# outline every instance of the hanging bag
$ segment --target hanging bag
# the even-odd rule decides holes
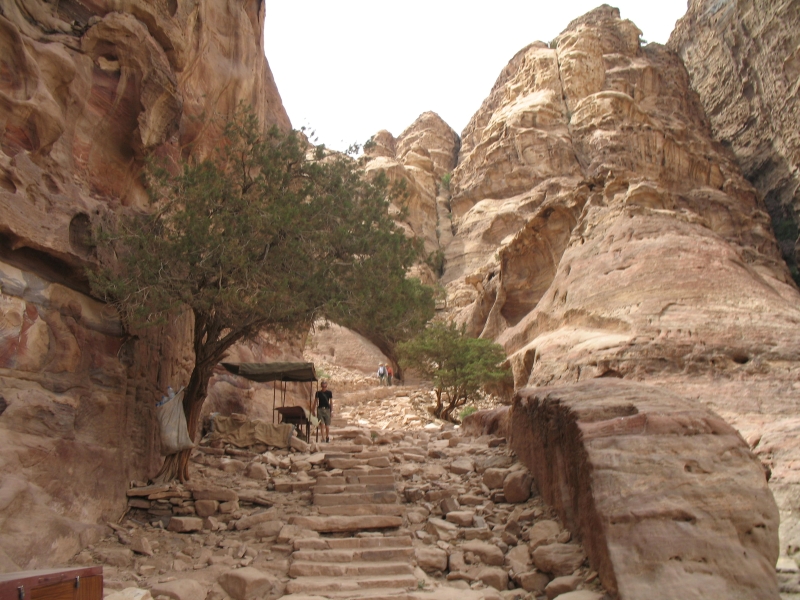
[[[171,455],[194,446],[189,434],[183,407],[183,402],[185,387],[181,389],[177,394],[156,409],[160,427],[161,441],[161,455]]]

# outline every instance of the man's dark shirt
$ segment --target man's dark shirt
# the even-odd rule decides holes
[[[316,392],[316,400],[319,408],[331,408],[332,392],[329,390],[321,390]]]

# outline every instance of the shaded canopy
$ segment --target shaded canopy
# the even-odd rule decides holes
[[[314,364],[310,362],[284,362],[262,363],[226,363],[221,364],[230,372],[256,382],[287,381],[292,382],[306,382],[317,381]]]

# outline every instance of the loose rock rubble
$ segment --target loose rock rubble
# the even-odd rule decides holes
[[[135,481],[128,492],[130,508],[119,524],[109,524],[109,536],[75,556],[73,564],[103,564],[107,598],[111,600],[220,600],[342,598],[456,598],[463,599],[540,598],[571,600],[600,600],[605,594],[582,549],[543,502],[526,468],[518,462],[501,437],[465,437],[451,424],[433,423],[423,405],[424,391],[414,388],[376,388],[339,396],[331,443],[309,443],[306,451],[272,448],[260,453],[234,448],[199,447],[192,455],[192,480],[184,485],[150,485]]]

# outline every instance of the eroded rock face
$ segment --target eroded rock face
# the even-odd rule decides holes
[[[509,354],[516,387],[562,384],[604,377],[646,380],[709,404],[756,443],[765,439],[760,455],[779,475],[770,482],[782,511],[782,551],[797,544],[800,528],[791,508],[797,497],[796,447],[787,438],[797,427],[790,406],[797,403],[800,297],[782,258],[758,192],[742,177],[733,155],[715,140],[679,57],[660,45],[640,46],[636,27],[606,5],[574,21],[550,46],[533,43],[514,57],[464,133],[461,153],[452,183],[456,233],[446,250],[445,282],[450,314],[466,324],[472,333],[499,341]]]
[[[345,366],[359,371],[365,375],[375,376],[380,363],[389,363],[389,359],[383,354],[377,346],[359,334],[347,328],[331,323],[317,323],[311,332],[307,344],[308,352],[314,355],[315,359]]]
[[[388,132],[384,130],[372,137],[372,144],[365,148],[366,170],[369,175],[384,170],[391,181],[405,181],[409,195],[407,201],[407,216],[398,223],[409,234],[422,239],[428,252],[434,252],[447,243],[451,236],[447,190],[443,188],[442,178],[454,170],[460,142],[459,137],[435,112],[425,112],[396,139]],[[434,280],[432,274],[427,274],[428,281]],[[400,207],[392,207],[392,211],[398,211]]]
[[[800,104],[797,93],[800,70],[800,11],[795,3],[752,0],[741,2],[714,2],[710,0],[690,0],[686,15],[677,23],[668,43],[683,59],[692,82],[709,117],[715,136],[731,146],[745,175],[764,198],[784,255],[794,268],[797,264],[798,214],[800,210],[800,136],[797,125],[800,114]]]
[[[736,430],[708,410],[671,393],[646,385],[605,379],[564,386],[523,389],[515,398],[509,421],[514,450],[533,473],[541,493],[580,538],[606,589],[622,598],[680,599],[702,591],[716,597],[779,598],[774,566],[778,556],[778,512],[761,465]],[[546,549],[562,545],[538,546],[532,557]]]
[[[209,115],[229,115],[241,100],[251,105],[263,123],[290,126],[262,52],[264,3],[217,0],[206,2],[44,2],[4,2],[0,22],[0,123],[0,356],[4,407],[0,415],[0,572],[59,564],[97,536],[96,530],[85,524],[116,519],[124,507],[123,491],[130,479],[146,477],[159,460],[152,403],[168,386],[188,381],[190,322],[181,318],[160,329],[125,333],[113,314],[89,296],[84,270],[95,254],[86,234],[103,214],[128,207],[141,209],[148,203],[138,175],[148,154],[204,156],[217,141],[220,127]]]

